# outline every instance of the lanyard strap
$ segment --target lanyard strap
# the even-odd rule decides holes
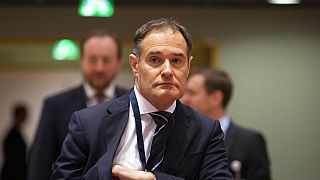
[[[137,138],[138,148],[140,159],[142,166],[143,169],[145,169],[146,161],[144,147],[144,143],[143,139],[142,130],[141,119],[140,112],[136,97],[134,90],[135,89],[132,89],[129,95],[134,115],[136,128]]]

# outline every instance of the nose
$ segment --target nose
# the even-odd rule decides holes
[[[104,63],[102,59],[100,59],[96,62],[95,66],[95,70],[99,72],[102,71],[103,71],[104,67]]]
[[[160,74],[164,77],[169,77],[173,76],[173,73],[170,62],[167,58],[167,61],[166,59],[163,65],[163,66],[162,74]]]

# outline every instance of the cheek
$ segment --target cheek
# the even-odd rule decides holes
[[[181,85],[184,91],[186,87],[186,79],[181,79],[183,80],[179,80],[179,82]]]
[[[94,73],[94,68],[90,66],[83,66],[82,70],[84,74],[89,74],[89,75]]]
[[[194,99],[194,103],[198,104],[199,105],[205,104],[205,103],[207,100],[201,96],[199,95],[196,96],[192,99]]]
[[[184,88],[186,84],[187,80],[188,73],[184,71],[180,71],[182,72],[177,72],[176,75],[177,80],[183,87]]]
[[[116,72],[115,68],[108,66],[104,68],[104,73],[107,74],[114,74],[112,73]]]
[[[197,105],[200,104],[198,103],[202,101],[199,101],[200,100],[196,97],[195,97],[191,99],[193,100],[191,101],[193,105]]]
[[[116,65],[111,64],[109,65],[105,65],[104,68],[103,67],[105,73],[108,74],[112,74],[116,72],[117,72],[118,68],[118,66]]]
[[[146,74],[142,73],[143,74],[139,74],[139,79],[141,84],[145,84],[143,85],[146,86],[150,84],[151,83],[150,80],[151,82],[150,78],[151,80],[151,75],[150,74]]]
[[[180,84],[180,87],[179,87],[183,94],[184,92],[185,94],[186,88],[186,84],[187,84],[186,80],[187,81],[186,79],[178,79],[178,83]]]
[[[188,101],[190,106],[191,106],[196,109],[198,109],[201,104],[200,100],[199,102],[197,98],[196,100],[196,97],[190,97],[189,101]]]
[[[151,69],[147,69],[147,68],[144,69],[140,68],[140,70],[138,74],[140,80],[141,80],[145,83],[150,83],[150,81],[155,80],[157,78],[156,73],[156,72]]]

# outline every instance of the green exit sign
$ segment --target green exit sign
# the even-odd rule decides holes
[[[67,60],[71,61],[76,60],[80,57],[80,53],[79,48],[76,43],[68,39],[64,39],[55,43],[52,49],[52,55],[53,59],[58,60]]]
[[[103,17],[109,17],[113,16],[114,12],[114,4],[113,0],[80,0],[80,3],[78,8],[78,12],[80,16],[86,16]]]

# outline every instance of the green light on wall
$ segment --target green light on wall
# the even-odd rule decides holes
[[[109,17],[113,16],[114,12],[114,4],[113,0],[80,0],[80,3],[78,8],[78,12],[80,16],[88,16],[105,17]]]
[[[80,52],[78,47],[77,44],[72,41],[67,39],[63,39],[54,44],[53,48],[52,49],[52,55],[53,59],[58,60],[67,60],[71,61],[79,59],[80,56]]]

